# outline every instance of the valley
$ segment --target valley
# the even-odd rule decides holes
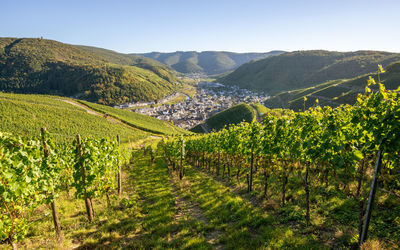
[[[96,47],[66,44],[46,39],[0,38],[0,249],[18,248],[36,249],[258,249],[393,249],[400,244],[400,198],[399,171],[400,57],[398,53],[367,51],[349,52],[311,51],[252,53],[208,52],[145,53],[149,58],[129,53],[124,54]]]
[[[219,83],[207,82],[201,82],[196,87],[196,93],[190,98],[186,95],[186,100],[173,104],[166,104],[154,105],[154,103],[140,103],[151,107],[137,108],[131,110],[144,115],[148,115],[158,119],[168,121],[179,127],[186,129],[190,129],[203,122],[208,118],[239,103],[262,103],[270,97],[266,94],[256,93],[236,87],[225,86]]]

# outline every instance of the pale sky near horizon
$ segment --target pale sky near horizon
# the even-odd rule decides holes
[[[286,51],[320,49],[339,51],[376,50],[400,52],[400,0],[278,0],[274,1],[264,0],[140,0],[109,0],[70,0],[66,1],[50,0],[0,0],[0,37],[41,37],[66,43],[95,46],[110,49],[124,53],[136,53],[156,51],[167,52],[178,51],[203,51],[210,50],[242,52],[264,52],[274,50],[282,50]]]

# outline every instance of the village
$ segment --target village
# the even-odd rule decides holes
[[[229,108],[238,103],[251,103],[258,102],[263,103],[269,96],[265,94],[256,93],[236,87],[230,87],[217,83],[204,82],[197,85],[197,90],[195,95],[191,98],[187,96],[185,101],[173,104],[152,105],[155,103],[141,103],[140,106],[151,105],[153,107],[134,108],[132,111],[142,114],[151,116],[161,120],[169,121],[178,126],[185,129],[189,129],[202,122],[209,117],[219,112]]]

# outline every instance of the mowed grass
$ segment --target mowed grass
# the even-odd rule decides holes
[[[101,113],[105,113],[118,119],[129,125],[130,125],[139,129],[154,133],[170,135],[175,134],[180,134],[189,133],[188,131],[175,126],[168,122],[159,120],[155,118],[130,111],[122,109],[119,109],[107,106],[84,101],[78,101],[81,103]]]
[[[135,141],[149,136],[149,134],[141,130],[119,124],[113,123],[102,117],[87,113],[84,109],[74,106],[63,101],[59,100],[57,96],[13,94],[0,93],[0,131],[10,133],[21,136],[40,136],[40,127],[46,127],[56,141],[71,141],[76,134],[84,136],[91,136],[99,138],[109,137],[112,138],[119,134],[122,141]]]
[[[154,164],[150,164],[150,158],[143,155],[142,151],[138,151],[135,156],[135,164],[131,173],[134,180],[136,189],[140,199],[141,211],[143,215],[143,220],[141,225],[142,231],[138,233],[134,240],[129,241],[124,247],[132,249],[211,249],[211,247],[206,241],[204,234],[206,225],[202,222],[197,220],[190,215],[181,217],[177,216],[181,211],[177,209],[176,204],[179,194],[173,191],[173,183],[164,162],[163,157],[157,157]]]

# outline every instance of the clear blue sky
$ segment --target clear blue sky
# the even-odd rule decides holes
[[[243,52],[255,51],[262,52],[273,50],[298,50],[323,49],[341,51],[368,50],[380,50],[400,52],[400,0],[233,0],[111,0],[107,1],[103,0],[46,0],[2,0],[0,4],[0,37],[42,37],[67,43],[97,46],[126,53],[137,52],[189,50],[203,51],[208,50],[221,50]]]

